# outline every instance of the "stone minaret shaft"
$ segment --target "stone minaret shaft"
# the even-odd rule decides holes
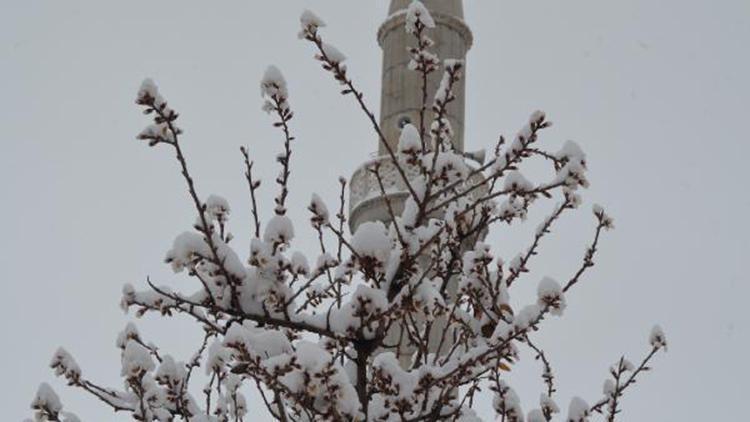
[[[392,0],[389,9],[389,16],[378,31],[378,41],[383,50],[381,106],[380,125],[389,143],[394,147],[399,139],[400,125],[407,120],[418,126],[419,112],[422,105],[421,74],[407,68],[410,59],[407,47],[416,45],[415,37],[405,32],[405,11],[411,0]],[[472,34],[463,20],[463,0],[421,0],[435,19],[436,28],[426,30],[427,34],[436,44],[428,50],[437,54],[440,59],[465,59],[467,52],[472,44]],[[456,100],[448,106],[448,117],[454,131],[453,145],[460,151],[464,151],[464,129],[465,83],[463,79],[455,87]],[[431,105],[443,72],[442,67],[430,75],[427,86],[428,99],[425,125],[428,129],[432,120]],[[379,153],[383,156],[386,152],[384,146],[379,143]]]

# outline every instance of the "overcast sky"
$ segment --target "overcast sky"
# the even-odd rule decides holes
[[[146,75],[154,78],[171,105],[181,113],[184,148],[202,196],[215,192],[228,198],[233,207],[232,227],[240,253],[246,254],[250,226],[249,205],[238,146],[249,145],[265,184],[263,213],[269,215],[280,137],[260,109],[258,81],[268,63],[280,66],[289,81],[297,141],[293,158],[290,216],[298,222],[298,248],[313,251],[315,238],[307,228],[304,207],[313,191],[334,203],[339,175],[348,176],[378,145],[365,120],[312,59],[311,47],[296,39],[299,12],[311,7],[329,23],[323,35],[347,55],[349,70],[376,110],[379,103],[381,55],[374,36],[386,13],[387,1],[239,1],[229,2],[143,1],[1,1],[0,15],[0,221],[4,222],[0,244],[1,310],[0,405],[8,421],[30,416],[28,405],[40,381],[51,381],[68,408],[87,421],[115,420],[107,409],[54,379],[47,362],[60,344],[76,356],[87,377],[120,387],[116,333],[132,318],[117,308],[123,282],[143,286],[147,275],[159,283],[193,288],[192,281],[174,275],[161,261],[174,236],[189,228],[195,217],[170,150],[149,148],[133,138],[148,121],[133,103],[138,84]],[[598,263],[569,298],[565,317],[547,322],[537,341],[547,349],[558,378],[559,402],[564,408],[573,394],[595,402],[609,366],[624,352],[634,361],[647,351],[647,334],[655,321],[665,327],[670,352],[655,359],[655,368],[625,397],[622,421],[734,420],[746,414],[749,333],[747,260],[750,243],[747,161],[750,150],[746,124],[750,94],[748,47],[750,40],[750,3],[746,0],[509,1],[469,0],[464,9],[476,41],[468,56],[466,150],[490,146],[500,133],[512,136],[532,111],[541,107],[556,124],[541,139],[551,149],[574,138],[589,155],[591,185],[580,213],[563,218],[514,297],[514,303],[527,303],[540,276],[564,278],[574,271],[594,228],[590,205],[601,202],[615,218],[617,229],[603,238]],[[139,322],[142,334],[182,360],[192,354],[199,336],[186,321],[149,318]],[[488,240],[506,260],[528,245],[533,230],[552,203],[532,211],[527,225],[491,234]],[[536,405],[542,386],[538,364],[527,354],[511,374],[527,410]],[[481,402],[482,415],[491,415],[488,401]]]

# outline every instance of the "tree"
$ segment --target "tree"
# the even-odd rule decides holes
[[[406,31],[414,37],[411,68],[421,73],[423,105],[417,125],[405,124],[396,148],[388,142],[358,88],[348,74],[344,55],[321,38],[322,20],[307,10],[302,16],[300,37],[315,47],[317,60],[370,120],[408,196],[398,207],[389,200],[378,161],[368,169],[380,188],[389,211],[387,222],[363,222],[351,236],[345,232],[345,182],[342,178],[340,202],[333,218],[322,200],[314,193],[309,206],[310,224],[319,241],[320,253],[311,267],[305,254],[289,251],[296,232],[286,212],[294,135],[289,124],[293,118],[286,83],[279,69],[269,67],[261,82],[265,109],[283,135],[283,152],[276,158],[280,166],[272,216],[262,225],[256,192],[260,187],[247,148],[241,148],[252,207],[252,242],[246,264],[230,245],[229,203],[219,196],[200,196],[183,152],[177,111],[170,108],[151,79],[143,82],[135,100],[154,121],[137,138],[174,152],[197,216],[194,227],[176,237],[166,259],[175,271],[189,274],[197,290],[181,293],[148,281],[146,291],[125,285],[121,306],[140,317],[150,312],[164,316],[183,315],[193,319],[205,336],[193,358],[181,363],[142,338],[132,323],[119,334],[117,344],[122,352],[123,389],[100,386],[83,373],[71,355],[62,348],[55,353],[50,366],[71,385],[93,395],[115,411],[130,414],[134,420],[242,421],[249,410],[241,389],[258,388],[267,412],[279,421],[316,420],[478,420],[471,407],[482,385],[494,392],[494,407],[502,421],[524,421],[518,397],[504,376],[518,358],[519,347],[529,347],[543,364],[542,377],[546,385],[538,407],[527,414],[527,421],[550,421],[557,412],[555,380],[549,358],[531,337],[547,317],[561,315],[566,306],[565,296],[593,265],[602,233],[614,227],[612,218],[596,205],[594,235],[576,271],[562,284],[546,276],[539,284],[537,302],[513,309],[510,302],[510,289],[522,279],[545,237],[564,213],[580,208],[579,190],[587,186],[585,153],[569,140],[556,153],[538,146],[539,133],[551,125],[543,112],[534,112],[510,143],[500,136],[490,160],[474,168],[452,147],[450,123],[445,115],[464,64],[458,60],[444,60],[442,82],[429,105],[425,80],[442,66],[426,33],[435,24],[423,5],[415,0],[407,10]],[[596,413],[612,422],[620,411],[619,400],[667,342],[658,325],[650,335],[651,349],[637,366],[621,357],[611,369],[602,397],[591,406],[578,397],[571,401],[566,421],[584,421]],[[559,202],[537,230],[529,247],[506,265],[482,240],[489,230],[524,219],[530,206],[557,197]],[[37,421],[77,421],[76,415],[66,413],[51,386],[42,383],[32,405]],[[548,162],[553,174],[545,183],[533,184],[518,171],[522,163],[536,158]],[[197,367],[205,369],[207,384],[198,395],[192,387]]]

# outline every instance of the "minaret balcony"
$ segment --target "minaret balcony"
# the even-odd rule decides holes
[[[405,201],[410,195],[401,175],[397,169],[391,157],[387,155],[381,155],[361,165],[352,175],[349,185],[349,223],[352,233],[362,222],[371,221],[381,221],[387,224],[391,222],[391,218],[386,201],[386,196],[394,212],[398,217],[403,211]],[[475,172],[475,168],[467,164],[471,176],[458,188],[459,192],[474,186],[482,185],[468,194],[469,200],[477,200],[487,194],[487,187],[484,183],[484,177],[482,173]],[[398,162],[409,180],[416,180],[420,175],[420,170],[418,166],[409,164],[402,160]],[[381,188],[376,177],[370,170],[377,167],[383,187]]]

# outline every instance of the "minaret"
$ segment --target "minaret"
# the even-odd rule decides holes
[[[407,68],[410,58],[406,47],[415,44],[413,36],[405,32],[405,11],[411,0],[392,0],[389,9],[389,16],[379,29],[377,37],[383,53],[381,104],[380,125],[391,145],[395,145],[399,139],[400,127],[406,121],[416,123],[422,103],[420,74]],[[427,7],[434,19],[436,27],[428,31],[428,36],[436,43],[430,50],[438,55],[441,60],[450,59],[465,59],[473,40],[471,32],[463,20],[463,0],[423,0],[422,3]],[[448,106],[448,117],[454,130],[454,146],[459,152],[464,150],[464,138],[465,81],[461,79],[455,88],[456,100]],[[442,76],[442,68],[430,75],[427,87],[429,111],[432,99]],[[379,144],[379,155],[385,155],[386,149]],[[431,113],[428,113],[427,122],[431,121]]]
[[[378,30],[377,38],[383,52],[380,126],[389,144],[395,149],[400,135],[400,128],[405,122],[417,124],[422,103],[421,74],[407,68],[410,59],[407,47],[415,44],[414,37],[405,32],[405,12],[411,0],[391,0],[388,17]],[[471,32],[463,19],[463,0],[421,0],[432,15],[436,25],[434,29],[429,29],[427,34],[436,44],[429,49],[441,59],[465,59],[473,40]],[[350,184],[350,227],[353,233],[362,222],[379,220],[388,223],[390,219],[376,179],[366,171],[367,162],[353,174]],[[386,153],[385,147],[377,139],[378,157],[374,159],[380,162],[380,170],[386,190],[396,213],[401,213],[406,196],[405,187]],[[464,143],[465,82],[462,78],[454,88],[456,98],[448,107],[448,117],[454,132],[453,142],[456,149],[463,152]],[[443,69],[439,69],[430,75],[427,86],[428,100],[425,126],[429,127],[432,120],[431,106],[435,92],[442,77]]]
[[[406,123],[418,124],[422,100],[422,83],[421,74],[408,68],[410,57],[406,47],[415,45],[416,39],[405,31],[406,10],[411,0],[392,0],[389,9],[389,16],[378,30],[378,41],[383,50],[382,85],[380,121],[380,127],[389,145],[396,150],[401,128]],[[350,183],[350,211],[349,220],[350,230],[354,233],[362,222],[381,221],[388,225],[392,222],[388,208],[389,202],[396,215],[400,215],[405,202],[409,195],[400,175],[382,143],[378,139],[378,155],[361,166],[352,176]],[[463,20],[463,0],[421,0],[435,21],[435,28],[429,29],[427,35],[436,43],[428,50],[437,54],[440,59],[465,59],[472,42],[472,34]],[[454,132],[453,140],[455,151],[464,152],[465,82],[462,78],[453,90],[456,98],[448,107],[447,115]],[[401,344],[399,360],[404,368],[410,367],[413,350],[405,341],[399,327],[388,332],[387,344]],[[433,119],[431,109],[433,99],[444,70],[442,66],[431,74],[427,82],[427,109],[425,125],[428,129]],[[443,317],[433,322],[429,348],[431,352],[443,353],[449,345],[443,344],[444,350],[437,350],[439,343],[438,339],[447,324]],[[378,181],[369,169],[377,163],[387,199],[383,195]],[[419,169],[415,166],[404,165],[403,168],[408,178],[417,178]],[[449,283],[446,299],[450,300],[456,293],[456,283]]]

